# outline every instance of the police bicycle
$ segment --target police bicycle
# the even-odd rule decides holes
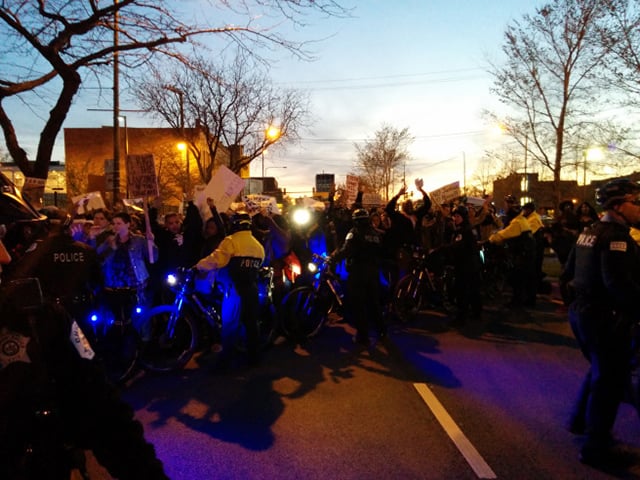
[[[149,338],[144,342],[140,355],[140,362],[143,367],[151,371],[160,372],[173,371],[183,368],[198,350],[210,349],[213,354],[221,353],[224,345],[231,345],[239,351],[246,351],[246,335],[244,327],[239,320],[239,298],[230,284],[219,279],[207,278],[202,279],[196,268],[181,268],[166,277],[167,286],[175,293],[173,303],[155,306],[146,313],[143,321]],[[275,309],[272,301],[273,271],[272,267],[262,267],[259,271],[259,292],[260,314],[258,320],[261,348],[265,348],[271,344],[274,336],[276,321]]]
[[[132,377],[136,370],[140,349],[140,337],[138,331],[144,310],[142,306],[144,302],[137,288],[105,288],[94,297],[76,300],[75,311],[83,304],[91,306],[89,313],[83,316],[75,314],[75,318],[85,318],[80,323],[104,368],[107,376],[113,383],[122,384]]]
[[[410,272],[400,278],[394,287],[391,302],[391,311],[400,322],[408,322],[415,318],[424,307],[430,306],[442,308],[446,310],[449,308],[450,293],[453,285],[453,269],[443,265],[442,275],[435,275],[430,268],[430,254],[424,248],[414,247],[412,251],[412,260]]]
[[[342,314],[344,303],[344,288],[340,277],[331,266],[328,257],[316,254],[312,254],[312,262],[306,267],[313,277],[310,284],[297,287],[290,291],[284,298],[281,305],[281,326],[284,333],[288,338],[301,339],[315,336],[325,323],[330,313]]]

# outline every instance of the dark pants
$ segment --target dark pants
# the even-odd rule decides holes
[[[569,318],[572,329],[583,354],[590,364],[572,411],[571,425],[575,428],[584,427],[587,438],[586,447],[605,448],[610,440],[619,405],[623,398],[629,378],[631,365],[631,346],[630,329],[609,311],[574,302],[569,309]]]
[[[368,340],[369,330],[369,325],[372,324],[381,334],[384,330],[384,324],[380,299],[380,292],[379,273],[378,269],[372,266],[358,265],[351,268],[348,274],[348,295],[350,316],[357,331],[357,340]]]
[[[252,281],[238,282],[234,282],[236,291],[240,299],[240,320],[245,329],[246,335],[246,341],[247,355],[250,363],[254,363],[258,361],[260,352],[259,323],[260,308],[259,301],[259,292],[256,278]]]

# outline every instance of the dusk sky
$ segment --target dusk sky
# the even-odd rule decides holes
[[[298,145],[269,150],[265,156],[265,171],[268,176],[277,176],[280,185],[297,196],[310,194],[317,173],[334,173],[339,185],[353,168],[356,153],[353,143],[370,139],[384,123],[399,129],[407,127],[415,140],[410,146],[411,160],[406,163],[406,182],[412,186],[415,177],[423,177],[427,191],[455,181],[463,182],[464,163],[468,180],[472,175],[475,164],[486,149],[502,141],[480,116],[483,109],[497,110],[501,108],[490,94],[491,80],[487,73],[487,59],[500,61],[504,30],[508,23],[526,13],[533,13],[538,2],[527,0],[486,0],[482,1],[454,0],[365,0],[344,2],[346,6],[356,5],[351,18],[309,18],[311,26],[296,30],[297,35],[310,39],[326,38],[313,46],[318,59],[312,63],[289,59],[282,51],[271,72],[275,84],[309,90],[314,123]],[[111,112],[91,112],[90,108],[110,108],[109,98],[96,99],[98,94],[87,88],[75,103],[63,127],[97,127],[111,124]],[[27,151],[33,156],[39,131],[31,117],[24,115],[15,125]],[[128,113],[128,127],[158,126],[152,120],[135,113]],[[62,133],[55,147],[53,160],[64,160]],[[261,176],[261,162],[258,158],[252,165],[252,175]],[[200,4],[199,0],[184,0],[183,6]],[[127,109],[126,100],[121,100],[121,109]],[[14,109],[23,107],[14,101]]]

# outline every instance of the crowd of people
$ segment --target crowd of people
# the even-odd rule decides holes
[[[53,207],[42,211],[48,220],[19,221],[5,226],[2,282],[9,285],[15,279],[38,278],[43,296],[66,308],[72,318],[85,297],[100,291],[108,303],[110,294],[127,289],[150,306],[163,301],[162,278],[179,267],[194,267],[203,272],[226,268],[240,299],[240,318],[247,332],[249,365],[260,363],[257,334],[258,269],[265,264],[274,268],[274,300],[282,300],[287,286],[285,271],[293,258],[302,266],[316,253],[328,255],[332,266],[344,261],[347,274],[347,307],[345,316],[356,328],[354,343],[369,347],[372,335],[382,341],[387,333],[384,304],[395,283],[410,270],[415,250],[428,252],[430,269],[436,277],[449,267],[455,272],[448,301],[456,307],[451,318],[452,327],[479,320],[483,316],[485,259],[480,250],[498,249],[506,256],[511,297],[504,308],[534,308],[537,294],[544,289],[543,259],[546,250],[552,248],[563,268],[563,294],[577,340],[591,365],[570,427],[588,437],[580,458],[587,463],[597,463],[610,453],[610,432],[630,365],[630,326],[634,317],[632,302],[640,291],[636,268],[638,244],[632,239],[630,227],[640,222],[639,187],[630,181],[599,190],[598,204],[606,211],[601,219],[592,205],[585,201],[575,209],[570,201],[561,204],[555,217],[544,221],[533,201],[521,206],[517,198],[507,194],[500,209],[488,195],[480,206],[463,197],[442,203],[433,203],[419,178],[414,183],[421,197],[417,202],[407,197],[405,186],[383,206],[363,206],[361,189],[353,206],[342,205],[331,191],[323,211],[293,205],[279,215],[264,208],[250,216],[245,212],[219,212],[210,200],[206,212],[189,202],[184,215],[169,212],[159,219],[159,202],[149,206],[147,218],[124,211],[94,210],[81,217]],[[149,458],[148,469],[161,469],[140,435],[131,441]],[[27,319],[35,311],[16,308],[9,296],[4,295],[5,308]],[[294,222],[294,210],[305,209],[308,219],[305,223]],[[79,352],[81,358],[92,355],[89,341]],[[131,423],[138,434],[132,416],[125,414],[120,421]],[[144,325],[137,325],[142,341],[146,341]],[[29,326],[21,325],[21,335],[29,335]],[[0,403],[17,400],[0,398]]]

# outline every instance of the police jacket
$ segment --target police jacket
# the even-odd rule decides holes
[[[58,307],[53,305],[37,307],[29,315],[18,309],[2,305],[3,314],[0,320],[0,478],[6,480],[21,479],[46,480],[70,479],[68,446],[92,451],[100,464],[106,468],[113,477],[121,479],[165,479],[162,464],[156,457],[154,447],[145,441],[141,424],[134,419],[132,409],[119,398],[114,387],[109,384],[97,363],[92,360],[93,351],[75,322]]]
[[[215,250],[208,256],[200,260],[197,264],[198,270],[205,271],[216,270],[224,267],[229,266],[229,273],[234,282],[242,281],[242,279],[251,280],[255,280],[257,273],[263,262],[265,257],[265,252],[263,247],[257,239],[252,234],[250,230],[240,230],[224,238],[216,250]]]
[[[377,270],[381,254],[381,238],[379,233],[369,224],[364,225],[357,225],[350,229],[341,248],[331,256],[334,263],[338,263],[344,259],[346,260],[346,267],[348,272]]]
[[[534,255],[535,243],[532,234],[531,227],[526,217],[521,213],[511,220],[505,228],[493,234],[489,238],[489,242],[501,245],[506,243],[509,247],[513,255],[525,256]]]
[[[571,280],[578,301],[609,310],[630,315],[636,319],[638,315],[638,298],[640,298],[640,250],[635,241],[630,237],[628,225],[615,221],[609,214],[605,214],[601,221],[597,221],[580,234],[570,255],[560,281],[566,282]]]
[[[95,250],[84,243],[76,241],[65,231],[54,231],[45,238],[33,243],[11,269],[8,279],[35,277],[39,279],[44,295],[50,298],[56,298],[66,301],[89,293],[99,287],[101,280],[101,274],[100,267]]]

